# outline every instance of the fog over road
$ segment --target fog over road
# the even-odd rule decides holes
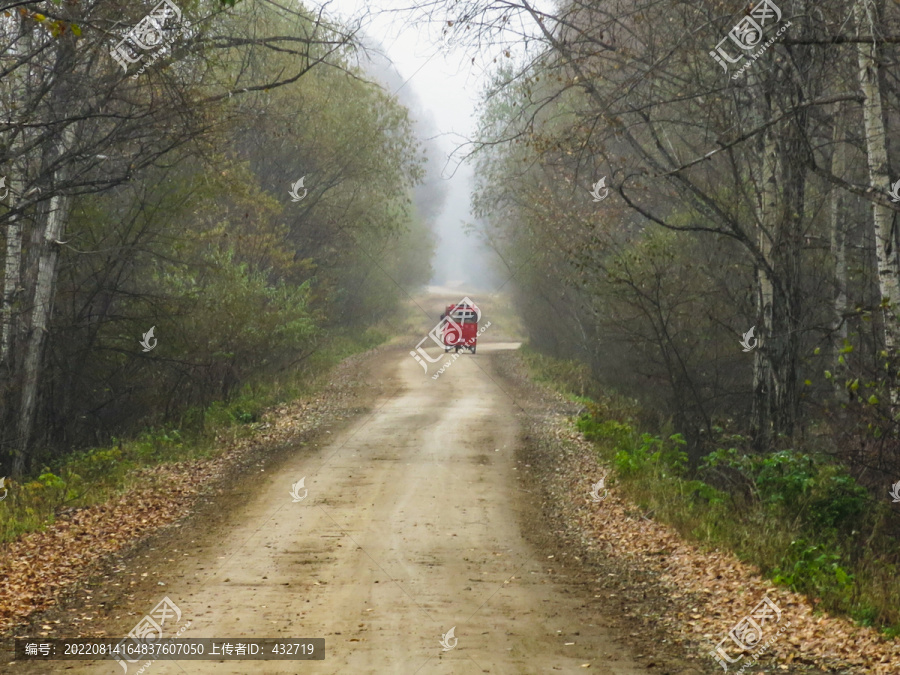
[[[522,506],[532,495],[519,488],[514,456],[518,433],[515,405],[492,372],[492,360],[500,351],[518,348],[518,343],[491,341],[489,330],[475,355],[463,355],[435,381],[431,376],[441,364],[432,364],[427,375],[402,345],[380,356],[366,375],[386,379],[389,393],[326,444],[287,460],[274,475],[248,480],[245,501],[209,533],[196,533],[205,540],[198,554],[171,553],[170,583],[159,594],[169,596],[182,609],[181,623],[165,630],[168,637],[189,620],[193,622],[182,637],[325,637],[325,661],[157,661],[145,673],[423,673],[583,673],[588,662],[593,673],[643,673],[593,620],[579,589],[562,587],[545,573],[547,563],[523,539]],[[85,673],[123,672],[116,663],[56,662],[54,672]],[[308,496],[298,503],[291,498],[291,485],[304,476]],[[455,625],[456,648],[442,652],[440,637]]]

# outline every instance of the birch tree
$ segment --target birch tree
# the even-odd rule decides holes
[[[522,65],[515,74],[530,98],[519,109],[519,129],[531,130],[542,117],[571,115],[572,153],[586,158],[581,166],[588,167],[594,157],[622,176],[612,189],[632,212],[636,232],[644,225],[731,239],[744,249],[744,264],[758,271],[754,294],[760,343],[752,360],[752,412],[750,419],[761,449],[768,449],[780,436],[791,438],[799,410],[798,369],[804,317],[802,260],[809,207],[806,197],[811,130],[809,119],[852,95],[827,91],[827,68],[812,46],[826,25],[820,14],[807,12],[807,3],[754,3],[751,8],[735,5],[733,14],[723,16],[717,4],[662,5],[646,2],[565,2],[551,10],[525,0],[514,2],[473,1],[466,3],[429,3],[447,11],[440,17],[457,39],[476,44],[494,43],[499,51],[518,51]],[[748,26],[752,8],[764,32],[738,51],[727,35],[734,26]],[[732,51],[731,66],[714,61],[696,37],[701,34],[713,43],[724,41]],[[538,78],[559,82],[556,89],[539,97]],[[787,31],[795,41],[789,51],[775,37]],[[751,328],[752,315],[736,334]],[[546,51],[535,55],[535,43],[542,43]],[[741,65],[751,69],[745,74],[736,72]],[[520,34],[520,46],[509,47]]]
[[[53,6],[46,15],[22,7],[16,16],[0,17],[0,38],[10,47],[0,51],[0,68],[8,117],[0,121],[0,134],[12,141],[0,148],[0,166],[11,167],[12,207],[0,212],[0,224],[5,236],[4,276],[0,303],[0,446],[14,457],[13,470],[18,474],[27,468],[34,446],[42,441],[33,431],[46,384],[44,350],[52,319],[59,262],[59,247],[63,245],[73,197],[115,189],[216,127],[211,121],[217,113],[226,121],[236,99],[255,95],[258,91],[292,85],[318,65],[330,62],[340,70],[353,33],[333,27],[319,12],[239,3],[240,20],[224,19],[222,10],[207,11],[203,29],[165,28],[165,38],[179,37],[165,51],[143,59],[147,69],[136,78],[124,77],[109,52],[111,32],[103,27],[138,24],[149,8],[140,5],[128,7],[124,17],[119,6],[107,0]],[[277,73],[259,77],[250,70],[248,54],[271,51],[293,61]],[[279,15],[297,32],[271,34],[272,15]],[[33,222],[30,240],[24,226]]]
[[[882,303],[883,315],[886,373],[892,405],[900,404],[900,393],[896,388],[898,360],[897,350],[900,345],[900,269],[898,265],[898,238],[894,222],[896,213],[887,204],[887,195],[891,185],[880,81],[880,71],[876,39],[878,20],[877,5],[871,0],[855,0],[853,11],[859,41],[857,45],[859,84],[864,98],[862,108],[870,185],[875,189],[877,197],[872,203],[872,210],[878,271],[878,284]],[[865,35],[872,40],[862,39]]]
[[[841,373],[844,369],[839,360],[841,351],[848,338],[848,324],[847,314],[849,305],[848,292],[848,268],[847,251],[848,223],[847,192],[842,189],[832,189],[830,211],[831,227],[830,248],[834,270],[833,322],[832,327],[833,335],[832,356],[834,373]],[[846,180],[847,168],[846,109],[845,104],[838,104],[834,113],[833,132],[834,147],[831,164],[831,174]],[[836,395],[840,396],[845,392],[839,376],[833,380]]]

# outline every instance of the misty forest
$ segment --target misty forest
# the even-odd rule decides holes
[[[0,0],[0,660],[2,672],[159,673],[478,673],[898,673],[900,649],[900,5],[897,0],[411,0],[291,0]],[[256,640],[269,657],[208,654],[224,640]],[[66,657],[40,652],[53,639],[95,649]],[[148,647],[179,643],[207,650],[182,659]],[[275,642],[310,644],[288,657]]]

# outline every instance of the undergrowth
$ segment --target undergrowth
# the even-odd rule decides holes
[[[18,481],[5,480],[6,497],[0,503],[0,543],[13,540],[23,534],[45,528],[65,509],[85,507],[104,502],[132,486],[136,469],[172,462],[206,458],[216,455],[223,446],[220,440],[231,440],[253,434],[260,427],[267,408],[313,393],[321,387],[333,367],[348,356],[371,348],[386,341],[388,335],[374,328],[351,336],[336,335],[299,365],[279,378],[247,384],[232,400],[215,402],[202,410],[188,410],[176,424],[147,430],[129,439],[112,439],[108,445],[76,452],[30,476]]]
[[[861,625],[874,626],[891,638],[900,634],[900,583],[896,580],[900,551],[896,539],[886,532],[891,515],[887,499],[876,500],[843,469],[824,454],[809,448],[790,448],[764,455],[754,454],[747,439],[715,428],[716,435],[699,467],[691,471],[683,437],[670,429],[651,434],[639,428],[641,413],[636,402],[603,393],[585,383],[583,367],[572,362],[561,362],[526,350],[524,357],[536,380],[548,382],[585,406],[574,424],[594,444],[602,460],[613,467],[610,483],[649,516],[672,526],[684,537],[709,547],[732,550],[742,561],[756,566],[772,582],[808,596],[817,608],[849,616]]]

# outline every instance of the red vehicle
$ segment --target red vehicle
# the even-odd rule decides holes
[[[443,327],[443,340],[445,353],[455,349],[457,353],[462,348],[470,350],[472,354],[476,353],[476,348],[478,328],[478,322],[481,312],[470,300],[447,306],[445,313],[441,315]]]

